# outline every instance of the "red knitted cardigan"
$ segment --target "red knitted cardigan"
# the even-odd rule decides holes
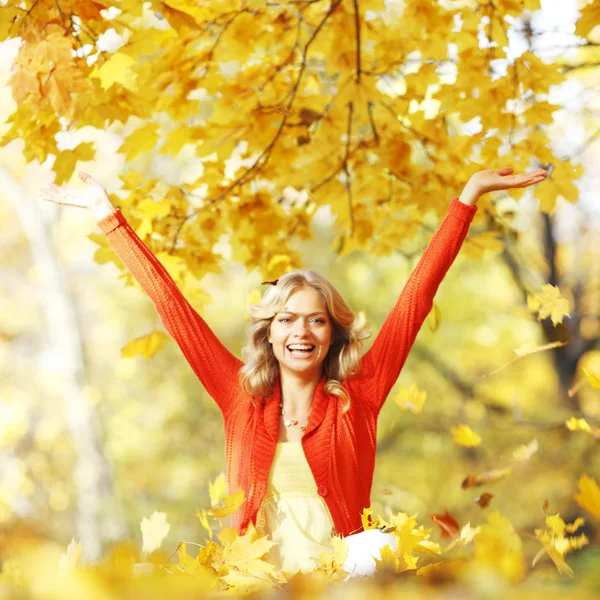
[[[461,247],[477,209],[453,198],[447,214],[411,275],[368,352],[362,358],[361,373],[342,382],[351,399],[350,409],[343,415],[337,397],[324,393],[325,377],[321,379],[316,390],[308,424],[302,439],[302,446],[320,494],[329,508],[336,532],[344,536],[361,531],[361,512],[369,506],[376,452],[376,430],[378,414],[398,376],[423,322],[432,308],[435,293]],[[274,381],[274,393],[262,403],[253,403],[239,383],[239,370],[243,363],[225,348],[203,319],[184,297],[164,267],[142,241],[118,210],[97,222],[113,249],[152,301],[165,328],[179,346],[201,383],[220,408],[224,418],[228,486],[230,494],[243,487],[246,501],[233,516],[233,526],[242,534],[250,522],[254,522],[264,496],[277,442],[279,422],[280,381]]]

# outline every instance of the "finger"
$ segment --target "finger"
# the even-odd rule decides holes
[[[88,180],[92,178],[91,177],[88,173],[81,171],[79,171],[78,174],[81,179],[85,182],[87,183]]]

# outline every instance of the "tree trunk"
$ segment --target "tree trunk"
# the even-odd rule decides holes
[[[48,224],[44,222],[41,201],[35,201],[6,169],[0,168],[0,180],[6,197],[15,209],[29,242],[33,259],[40,275],[38,296],[46,319],[47,340],[52,350],[61,359],[62,377],[64,383],[63,398],[67,425],[77,453],[77,459],[74,476],[77,493],[77,510],[75,536],[82,545],[82,557],[84,561],[95,561],[101,556],[104,528],[101,517],[102,500],[113,493],[112,472],[103,454],[102,441],[97,414],[84,393],[87,380],[83,351],[81,332],[79,328],[74,298],[69,288],[67,275],[52,251]],[[121,520],[110,514],[111,522],[109,528],[114,537],[121,537],[126,530]]]

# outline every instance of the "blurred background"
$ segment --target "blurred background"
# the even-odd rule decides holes
[[[584,512],[573,500],[579,478],[585,473],[599,478],[598,437],[586,431],[570,431],[564,423],[574,416],[600,427],[600,393],[586,378],[581,368],[600,374],[600,201],[599,70],[596,58],[579,67],[573,58],[577,2],[543,2],[533,21],[535,36],[516,27],[511,30],[510,50],[517,55],[529,46],[544,60],[564,61],[567,81],[551,88],[550,102],[562,105],[549,128],[554,153],[584,167],[577,181],[578,201],[569,203],[559,196],[555,213],[545,216],[531,190],[519,198],[499,193],[498,205],[519,235],[504,235],[502,244],[471,244],[467,241],[435,297],[440,323],[432,313],[425,323],[379,421],[377,463],[372,493],[373,511],[383,515],[399,511],[418,515],[420,524],[435,527],[428,515],[449,512],[460,524],[480,522],[491,509],[499,508],[521,534],[529,557],[540,549],[532,531],[543,526],[544,507],[570,521]],[[134,285],[129,287],[103,245],[93,215],[81,209],[43,205],[33,197],[37,188],[54,180],[51,163],[27,162],[18,138],[0,149],[0,526],[27,521],[64,545],[75,535],[89,558],[99,557],[108,545],[120,539],[140,539],[140,521],[156,510],[165,512],[172,527],[165,544],[174,549],[179,539],[203,541],[205,534],[195,515],[197,508],[209,505],[208,483],[224,470],[223,430],[220,413],[193,374],[176,345],[171,342],[153,356],[122,357],[121,350],[130,341],[162,327],[150,301]],[[425,216],[424,227],[388,257],[357,251],[339,257],[335,250],[334,219],[326,206],[313,215],[313,240],[292,240],[290,246],[301,255],[305,265],[325,274],[376,334],[441,219],[432,212]],[[201,278],[193,302],[220,339],[238,356],[244,343],[248,299],[261,290],[262,274],[228,258],[228,239],[222,237],[220,271]],[[117,152],[124,134],[114,130],[84,132],[96,144],[96,160],[78,164],[118,197],[125,157]],[[198,169],[198,158],[184,151],[175,158],[146,153],[135,159],[138,171],[183,182]],[[539,293],[545,283],[559,287],[571,314],[556,326],[527,305],[529,296]],[[0,44],[0,130],[16,106],[8,84],[19,45],[12,39]],[[510,467],[511,474],[483,488],[461,488],[466,475]],[[481,437],[482,445],[470,448],[456,444],[449,430],[465,422]],[[414,385],[427,396],[420,415],[402,406],[402,392]],[[586,534],[597,543],[587,556],[597,558],[598,521],[586,524]],[[566,344],[519,357],[515,351],[559,342]],[[485,490],[494,496],[486,509],[474,500]],[[438,202],[448,205],[461,189],[447,189]],[[487,231],[485,219],[470,229],[470,236]],[[486,167],[510,166],[510,156]]]

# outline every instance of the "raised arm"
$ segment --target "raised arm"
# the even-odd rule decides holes
[[[439,286],[460,250],[477,209],[476,202],[483,193],[495,190],[529,186],[546,178],[546,171],[540,169],[530,173],[513,176],[511,167],[498,170],[480,171],[471,178],[460,197],[452,200],[448,213],[433,237],[402,291],[397,301],[368,352],[363,356],[362,373],[357,383],[362,387],[361,395],[379,411],[399,375],[422,324],[432,308],[434,297]]]
[[[456,257],[466,236],[477,207],[467,206],[455,198],[451,202],[448,214],[432,238],[428,246],[404,287],[395,305],[386,319],[370,349],[363,357],[361,382],[366,388],[363,393],[364,397],[375,404],[376,408],[380,409],[397,379],[424,320],[430,312],[437,289]]]
[[[63,204],[86,207],[93,211],[98,220],[98,224],[116,253],[151,300],[165,328],[181,349],[191,367],[209,394],[216,402],[225,415],[228,411],[238,379],[238,372],[243,363],[225,348],[206,323],[185,298],[165,268],[138,236],[126,220],[120,210],[113,207],[104,191],[105,198],[92,203],[74,190],[67,190],[54,186],[40,193],[41,198]],[[88,175],[83,174],[82,179],[88,183],[88,195],[90,186],[101,186]]]

